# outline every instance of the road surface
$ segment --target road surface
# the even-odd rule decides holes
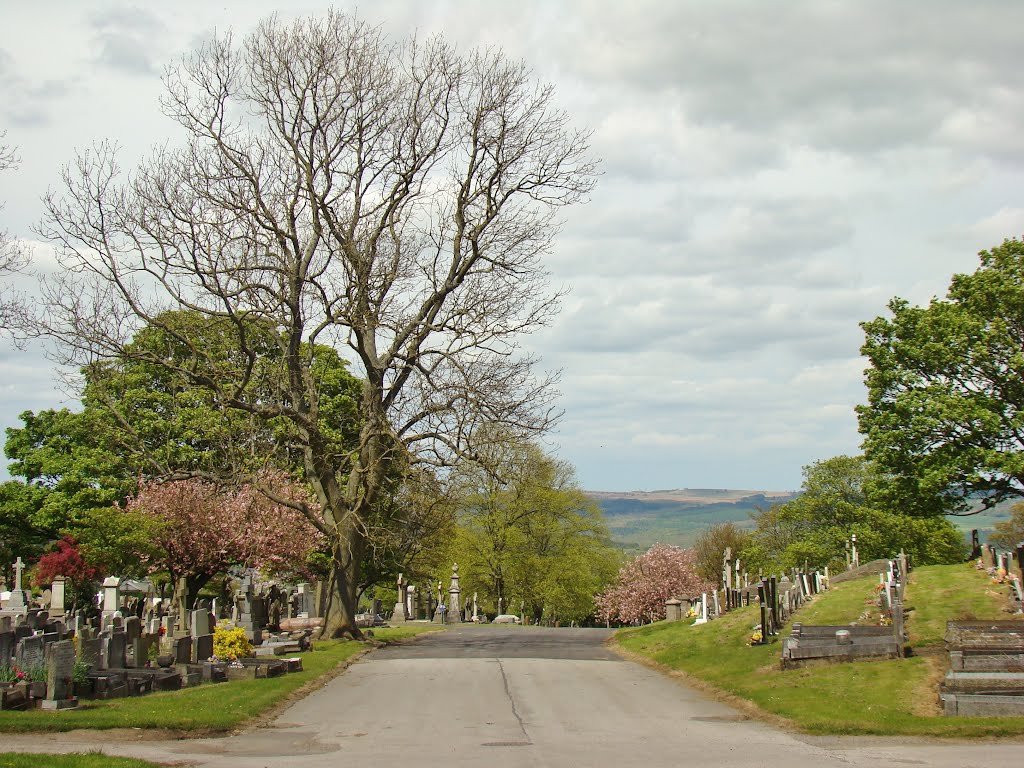
[[[104,750],[108,753],[215,768],[351,766],[357,762],[382,768],[486,766],[493,768],[592,766],[652,768],[675,766],[837,768],[922,765],[955,768],[1014,763],[1020,752],[1020,743],[962,744],[896,741],[891,739],[809,738],[788,733],[746,718],[740,713],[647,668],[619,658],[602,644],[610,633],[597,629],[557,629],[468,625],[403,645],[386,647],[365,656],[325,686],[287,709],[268,727],[225,738],[178,741],[117,742],[87,734],[0,735],[0,749],[48,752]]]

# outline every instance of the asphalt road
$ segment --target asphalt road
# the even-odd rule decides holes
[[[371,653],[319,690],[286,710],[271,726],[228,738],[161,742],[117,742],[72,734],[40,737],[1,735],[0,750],[51,751],[88,751],[100,748],[109,753],[216,768],[256,766],[310,768],[352,765],[355,761],[383,768],[485,766],[492,768],[539,766],[612,766],[616,768],[678,766],[836,768],[920,765],[955,768],[1013,763],[1020,752],[1021,744],[941,744],[874,739],[813,739],[790,734],[748,719],[736,711],[651,670],[619,658],[602,644],[609,634],[603,630],[468,626]]]

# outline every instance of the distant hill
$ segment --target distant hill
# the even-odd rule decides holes
[[[601,507],[615,544],[629,550],[644,550],[656,542],[685,547],[690,546],[702,531],[714,524],[731,521],[745,527],[752,527],[752,515],[774,504],[788,501],[798,496],[796,492],[782,491],[715,489],[673,489],[669,490],[625,492],[586,491]]]
[[[758,511],[796,498],[800,492],[789,491],[737,490],[727,489],[673,489],[667,490],[624,492],[585,491],[601,507],[615,544],[632,554],[643,551],[658,542],[684,547],[691,546],[702,531],[714,524],[731,521],[742,527],[753,528],[752,518]],[[986,541],[995,523],[1010,518],[1010,507],[1017,501],[1005,501],[989,511],[965,516],[952,516],[948,518],[969,540],[971,529],[979,529],[981,541]]]

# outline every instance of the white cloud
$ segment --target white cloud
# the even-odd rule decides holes
[[[358,8],[362,17],[395,35],[443,33],[461,47],[497,44],[555,84],[557,95],[579,125],[592,127],[594,152],[603,158],[603,175],[590,204],[571,211],[549,261],[554,284],[573,287],[554,326],[526,341],[548,367],[562,369],[565,419],[554,439],[589,488],[619,489],[687,486],[793,488],[800,482],[800,465],[841,453],[856,453],[859,440],[852,406],[863,399],[860,322],[881,314],[894,294],[918,302],[945,293],[951,274],[976,268],[978,251],[1024,231],[1019,192],[1024,181],[1024,86],[1019,77],[1017,31],[1024,20],[1024,6],[1000,2],[725,3],[597,0],[586,4],[386,1]],[[159,69],[217,29],[242,34],[276,6],[269,0],[215,4],[184,2],[139,8],[111,2],[21,5],[5,10],[6,34],[0,50],[0,130],[21,147],[22,168],[0,176],[0,226],[28,239],[42,212],[38,197],[59,182],[59,167],[95,139],[110,136],[123,143],[126,168],[152,144],[172,139],[174,126],[158,114]],[[53,376],[35,349],[1,356],[0,419],[8,426],[22,407],[45,407]],[[39,248],[39,264],[52,267],[52,251]],[[323,10],[311,5],[285,15]]]

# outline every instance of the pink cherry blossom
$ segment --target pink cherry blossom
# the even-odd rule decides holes
[[[615,584],[596,597],[597,615],[602,621],[628,623],[653,621],[665,618],[665,601],[673,597],[690,597],[715,588],[698,577],[695,562],[695,554],[693,550],[657,543],[647,551],[625,564],[620,570]]]

